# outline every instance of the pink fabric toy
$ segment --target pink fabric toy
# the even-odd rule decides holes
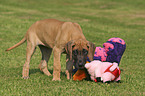
[[[90,75],[91,80],[96,81],[94,82],[99,82],[103,81],[105,83],[109,83],[111,81],[115,81],[119,82],[121,79],[120,74],[121,72],[118,66],[118,63],[103,62],[102,62],[98,60],[95,60],[89,63],[87,63],[86,62],[85,67],[88,71],[88,72]]]
[[[104,48],[98,47],[96,47],[94,56],[93,60],[95,60],[106,61],[107,55]]]

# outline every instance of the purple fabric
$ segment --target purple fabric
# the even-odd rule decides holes
[[[107,56],[106,61],[109,62],[117,62],[118,64],[119,65],[121,58],[126,48],[126,45],[124,40],[120,38],[114,37],[116,38],[112,38],[110,39],[105,43],[103,45],[103,49],[104,47],[106,54],[107,52]]]
[[[115,62],[119,64],[117,65],[119,65],[121,58],[126,48],[126,45],[124,40],[120,38],[116,37],[114,38],[110,38],[107,42],[103,44],[103,48],[99,47],[96,47],[94,57],[93,59],[96,60],[104,61],[109,62],[113,62],[111,63]],[[88,60],[90,62],[89,58],[87,58],[87,62]]]

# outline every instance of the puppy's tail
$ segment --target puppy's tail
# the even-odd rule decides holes
[[[12,50],[13,49],[19,46],[25,42],[26,41],[26,37],[25,36],[22,40],[13,46],[7,49],[6,51]]]

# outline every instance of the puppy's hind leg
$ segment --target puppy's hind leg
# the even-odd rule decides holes
[[[47,64],[49,59],[52,52],[52,49],[44,46],[43,45],[39,45],[40,51],[41,49],[42,56],[41,63],[39,65],[40,70],[45,74],[48,76],[52,75],[51,74],[48,70],[47,68]]]
[[[27,48],[26,52],[27,50],[26,55],[26,59],[25,63],[23,67],[22,76],[24,79],[28,79],[29,77],[29,65],[31,57],[33,54],[35,50],[35,46],[30,43],[32,42],[27,42]]]

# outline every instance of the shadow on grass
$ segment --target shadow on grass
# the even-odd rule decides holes
[[[3,72],[5,73],[1,75],[3,76],[11,76],[18,77],[16,76],[21,77],[22,77],[22,67],[17,67],[13,68],[10,68],[5,71],[7,72]],[[34,69],[29,69],[29,75],[31,76],[33,74],[40,73],[41,76],[41,74],[46,75],[41,71],[39,70],[41,69],[36,69],[38,68]],[[66,76],[65,72],[61,72],[61,77],[66,77]],[[50,70],[48,69],[51,74],[53,74],[53,70]]]
[[[121,72],[125,71],[122,69],[121,69],[120,68]]]
[[[34,74],[38,72],[42,74],[45,74],[41,71],[39,70],[41,69],[30,69],[29,74],[31,74],[29,75]],[[61,70],[61,75],[65,76],[66,75],[64,71],[63,73]],[[53,70],[49,70],[48,68],[48,71],[52,74],[53,74]]]
[[[15,77],[16,76],[17,77],[18,76],[18,77],[22,77],[22,67],[17,67],[17,68],[10,68],[10,69],[9,68],[7,72],[5,72],[5,74],[2,75],[2,76],[14,76]],[[40,73],[39,75],[43,74],[42,75],[46,75],[42,71],[40,71],[40,69],[37,69],[37,68],[31,69],[29,70],[29,74],[31,76],[32,74]],[[65,72],[63,72],[61,71],[61,78],[66,78],[66,75]],[[50,70],[48,69],[50,73],[53,74],[53,70]],[[119,82],[118,83],[124,83],[124,81],[122,80]],[[120,69],[122,73],[124,71],[123,69]],[[86,81],[94,82],[95,81],[85,80]],[[117,83],[117,82],[112,82],[112,83]],[[37,75],[38,75],[38,74]],[[18,75],[19,75],[19,76]]]

